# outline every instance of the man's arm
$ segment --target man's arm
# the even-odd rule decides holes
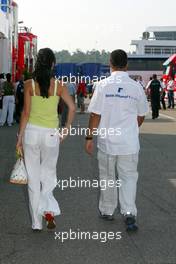
[[[91,113],[89,121],[88,134],[86,136],[86,146],[85,144],[86,152],[90,155],[92,155],[94,146],[93,139],[93,131],[96,129],[98,129],[100,123],[101,117],[101,115],[98,115],[94,113]]]
[[[92,113],[90,114],[89,125],[89,135],[86,136],[94,138],[93,137],[93,130],[98,128],[99,126],[100,121],[101,119],[101,115],[98,115],[94,113]]]

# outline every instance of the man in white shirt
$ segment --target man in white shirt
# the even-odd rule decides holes
[[[168,108],[171,108],[171,106],[174,110],[174,89],[175,85],[174,78],[172,77],[170,77],[170,79],[167,85],[168,95]]]
[[[163,78],[161,78],[160,81],[161,87],[160,91],[161,95],[161,103],[164,110],[166,110],[166,104],[165,100],[166,92],[165,93],[166,86],[163,80]]]
[[[140,84],[137,83],[128,76],[127,69],[127,54],[122,50],[116,50],[111,53],[110,64],[112,72],[111,76],[104,81],[100,81],[97,85],[88,109],[91,114],[89,122],[89,133],[86,138],[86,150],[88,154],[92,154],[94,146],[93,137],[96,128],[98,128],[99,133],[98,138],[98,151],[99,173],[100,181],[106,181],[107,188],[100,191],[99,209],[101,218],[108,220],[113,220],[113,216],[114,212],[117,207],[118,198],[117,197],[117,185],[109,187],[109,183],[117,183],[115,171],[117,170],[119,179],[121,183],[121,187],[119,189],[119,199],[121,210],[121,214],[125,216],[125,221],[128,231],[133,231],[137,230],[136,220],[137,210],[135,202],[136,198],[136,192],[138,176],[137,165],[138,167],[139,141],[139,128],[143,123],[146,113],[148,113],[149,109],[148,103],[144,92]]]

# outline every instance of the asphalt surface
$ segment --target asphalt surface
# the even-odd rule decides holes
[[[57,226],[56,230],[51,232],[47,231],[45,225],[43,232],[35,234],[31,232],[31,226],[28,209],[28,199],[26,186],[17,186],[9,184],[9,176],[15,161],[15,140],[17,129],[17,124],[11,128],[7,127],[0,128],[0,245],[0,264],[53,264],[57,263],[66,264],[113,264],[117,263],[122,264],[176,264],[176,153],[176,110],[162,111],[162,116],[157,120],[152,120],[150,114],[146,119],[145,123],[141,129],[141,149],[139,165],[140,178],[138,184],[137,204],[138,208],[138,218],[139,230],[137,234],[127,234],[121,217],[117,210],[114,222],[105,222],[98,217],[97,202],[99,193],[97,188],[68,188],[62,191],[58,185],[55,191],[55,196],[59,202],[62,211],[62,215],[56,218]],[[98,179],[98,172],[96,156],[96,150],[93,157],[89,157],[84,151],[84,137],[76,136],[67,139],[61,147],[58,168],[58,180],[62,180],[71,178],[76,180],[81,179]],[[121,232],[121,240],[109,240],[105,243],[94,239],[80,240],[78,239],[74,240],[66,239],[63,244],[59,238],[59,232],[69,232],[70,229],[77,232],[86,231],[90,233],[97,232],[101,238],[105,240],[105,235],[101,232]],[[82,115],[77,114],[74,124],[75,127],[86,127],[88,120],[88,114]]]

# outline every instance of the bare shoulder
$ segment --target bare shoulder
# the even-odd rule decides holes
[[[26,80],[24,83],[24,88],[26,92],[31,93],[32,91],[32,79],[28,79],[30,80]]]
[[[32,86],[32,79],[28,79],[30,80],[26,80],[25,83],[24,81],[25,87],[29,87]]]

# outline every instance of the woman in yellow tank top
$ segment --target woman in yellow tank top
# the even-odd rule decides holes
[[[74,117],[75,111],[75,106],[72,99],[69,94],[65,85],[64,85],[53,78],[53,69],[56,61],[54,53],[50,49],[46,48],[39,51],[32,80],[26,80],[24,92],[24,107],[21,118],[16,148],[18,152],[24,155],[25,164],[28,175],[28,183],[29,205],[32,221],[32,231],[41,231],[43,227],[42,222],[44,216],[49,230],[56,227],[54,217],[55,216],[60,214],[60,209],[58,203],[53,195],[53,191],[57,184],[56,168],[59,152],[60,137],[56,131],[59,126],[59,122],[57,113],[57,109],[60,97],[63,99],[68,106],[69,110],[68,119],[65,128],[68,132]],[[66,137],[65,131],[62,140]]]

